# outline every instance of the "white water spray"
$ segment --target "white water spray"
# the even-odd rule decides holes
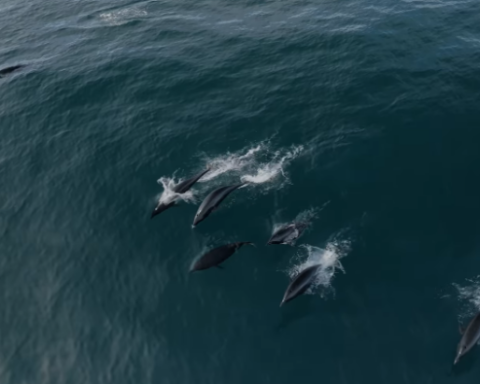
[[[248,183],[247,185],[259,185],[263,184],[261,189],[256,189],[263,193],[273,188],[279,189],[289,181],[284,168],[302,153],[304,146],[294,146],[289,149],[282,149],[272,152],[269,147],[270,143],[265,141],[235,152],[223,154],[212,158],[207,156],[203,156],[204,166],[211,169],[200,179],[193,189],[184,194],[178,194],[173,191],[174,186],[179,182],[173,177],[161,177],[157,182],[163,186],[164,191],[159,198],[159,202],[167,204],[179,199],[189,203],[197,203],[196,195],[203,196],[205,192],[217,186],[237,183],[241,181]]]
[[[254,184],[263,184],[275,180],[278,176],[283,176],[284,179],[281,185],[288,181],[288,176],[285,171],[284,168],[289,162],[299,156],[302,152],[304,148],[303,146],[296,146],[287,151],[283,150],[276,151],[270,161],[258,164],[257,165],[252,173],[243,175],[241,178],[242,181]]]
[[[475,277],[477,278],[471,279],[467,279],[468,284],[464,286],[454,283],[453,286],[457,289],[459,298],[462,303],[467,303],[467,307],[459,317],[460,320],[470,320],[470,318],[476,315],[480,310],[480,276]]]
[[[210,181],[226,173],[230,173],[232,172],[237,173],[252,166],[256,161],[255,157],[261,152],[266,150],[266,146],[263,142],[245,151],[244,150],[234,153],[228,153],[225,155],[221,155],[212,159],[207,158],[206,161],[208,165],[212,170],[202,178],[201,182],[205,182]]]
[[[176,181],[174,178],[161,177],[157,182],[162,185],[164,190],[162,194],[158,197],[158,203],[167,204],[180,199],[186,202],[195,202],[195,198],[194,194],[192,190],[182,194],[179,194],[173,191],[173,189],[181,180]]]
[[[342,257],[346,256],[350,248],[350,243],[347,241],[338,242],[334,241],[327,244],[325,248],[316,247],[311,245],[302,245],[299,253],[294,261],[294,265],[287,270],[287,274],[292,278],[296,276],[301,272],[307,268],[315,265],[319,265],[319,269],[314,283],[307,293],[308,294],[315,294],[320,288],[329,289],[332,287],[331,282],[337,270],[341,270],[344,274],[345,271],[340,261]]]
[[[144,17],[148,15],[147,11],[143,10],[138,7],[131,7],[129,8],[120,9],[116,10],[113,10],[109,12],[104,12],[99,15],[99,18],[106,24],[112,26],[119,26],[129,22],[130,21],[139,19]]]

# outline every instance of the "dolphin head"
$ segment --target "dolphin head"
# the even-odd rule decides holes
[[[192,226],[193,227],[195,227],[200,221],[199,216],[198,218],[198,213],[194,218],[194,220]]]
[[[454,361],[454,365],[456,365],[464,354],[467,352],[467,346],[462,342],[458,345],[457,353],[456,357]]]
[[[152,218],[166,210],[174,205],[174,202],[168,204],[162,203],[158,204],[157,206],[154,210],[151,215],[151,219]]]
[[[199,223],[204,220],[203,210],[199,209],[194,218],[193,224],[193,228],[194,227]]]

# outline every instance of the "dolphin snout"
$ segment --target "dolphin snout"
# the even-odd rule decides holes
[[[151,219],[152,218],[170,208],[174,206],[175,206],[175,202],[172,202],[167,204],[165,203],[160,203],[154,210],[151,215]]]
[[[461,357],[461,354],[458,354],[455,359],[453,364],[456,365],[459,361]]]

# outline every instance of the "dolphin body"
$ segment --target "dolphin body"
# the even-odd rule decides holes
[[[205,198],[199,207],[194,219],[193,224],[194,227],[199,223],[206,219],[214,210],[216,210],[223,200],[231,193],[245,184],[246,183],[241,183],[233,185],[221,187],[214,190]]]
[[[198,271],[207,269],[215,266],[220,268],[220,264],[222,263],[230,257],[240,248],[244,245],[250,245],[254,246],[253,242],[238,242],[234,243],[228,244],[212,249],[195,262],[193,266],[191,267],[190,272]]]
[[[24,67],[24,65],[16,65],[8,67],[1,69],[0,70],[0,77],[2,77],[11,73],[15,71]]]
[[[309,225],[306,223],[293,222],[293,223],[285,225],[276,230],[268,241],[267,245],[282,244],[288,244],[292,245]]]
[[[291,282],[287,288],[280,306],[290,301],[306,292],[311,286],[314,282],[318,272],[320,265],[315,265],[309,267],[305,269],[296,276]]]
[[[205,174],[211,170],[208,167],[207,169],[190,178],[183,181],[179,183],[172,188],[172,191],[177,194],[181,194],[185,193]],[[174,196],[172,201],[168,202],[162,202],[160,201],[152,213],[151,218],[157,215],[171,207],[175,205],[178,198],[178,196]]]
[[[463,335],[461,339],[457,349],[457,353],[456,357],[454,361],[454,365],[458,363],[461,357],[470,351],[480,339],[480,313],[478,313],[470,322],[465,330],[460,327],[460,331]]]

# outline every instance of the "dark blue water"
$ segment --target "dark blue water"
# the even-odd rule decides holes
[[[146,2],[60,1],[33,2],[6,0],[0,6],[0,67],[22,63],[27,67],[0,79],[0,334],[0,382],[7,384],[95,384],[160,383],[164,384],[419,383],[474,383],[480,372],[480,352],[474,350],[452,371],[460,321],[467,322],[480,308],[480,150],[480,4],[476,1],[350,1],[150,1]],[[322,263],[321,277],[330,290],[322,297],[315,291],[278,308],[290,277],[311,263]],[[255,241],[258,248],[245,247],[224,264],[225,269],[188,274],[192,261],[211,247],[235,241]],[[150,214],[166,187],[209,166],[213,170],[175,207],[150,220]],[[233,193],[204,223],[190,228],[199,203],[211,188],[246,180],[251,184]],[[306,215],[313,223],[295,246],[264,246],[274,227]]]

